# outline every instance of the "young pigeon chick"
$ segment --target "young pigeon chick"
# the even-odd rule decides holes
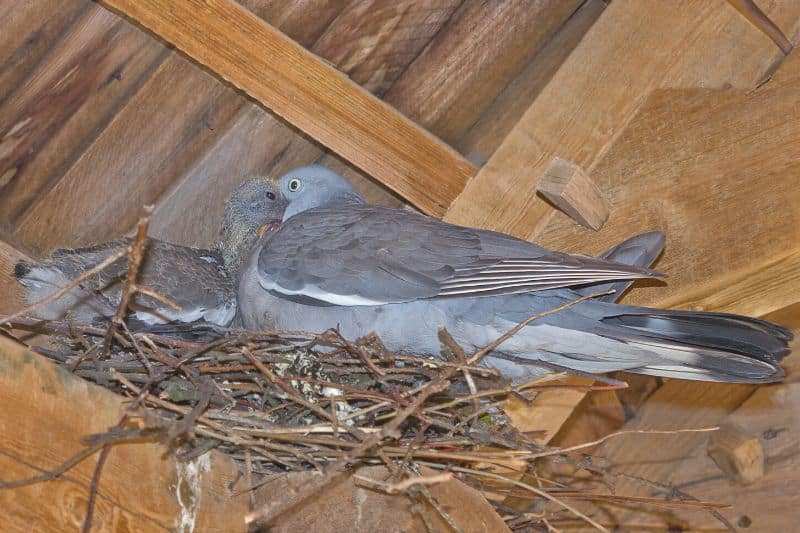
[[[606,257],[628,262],[557,253],[505,234],[454,225],[400,209],[367,205],[345,178],[327,168],[313,166],[296,169],[279,179],[281,190],[289,202],[281,227],[259,241],[243,270],[238,294],[244,326],[250,329],[270,328],[321,331],[337,325],[344,337],[355,338],[375,331],[391,351],[437,356],[440,351],[437,329],[442,324],[467,351],[485,346],[533,314],[554,309],[574,301],[591,290],[586,285],[623,289],[635,278],[660,276],[639,264],[650,262],[630,240],[609,252]],[[696,380],[754,383],[777,381],[784,375],[778,361],[787,354],[791,331],[766,321],[730,314],[652,309],[617,304],[605,297],[587,300],[535,321],[498,346],[484,361],[518,383],[558,368],[593,373],[623,371]],[[641,241],[656,240],[660,234],[644,234]]]
[[[180,306],[179,310],[139,293],[131,304],[134,318],[148,325],[177,321],[186,323],[202,320],[225,327],[233,320],[236,310],[236,282],[241,264],[263,231],[280,223],[287,202],[271,180],[259,178],[243,182],[228,198],[221,224],[219,242],[213,250],[202,250],[148,238],[145,246],[145,252],[137,283],[155,291]],[[20,283],[26,287],[26,300],[29,305],[42,300],[59,290],[81,275],[131,243],[130,237],[120,240],[85,248],[55,250],[47,260],[36,264],[20,261],[15,266],[15,274]],[[34,310],[34,316],[44,319],[61,319],[69,312],[79,322],[90,322],[113,316],[120,298],[129,263],[124,256],[88,279],[58,299]]]

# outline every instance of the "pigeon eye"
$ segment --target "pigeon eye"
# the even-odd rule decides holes
[[[301,185],[301,180],[297,178],[293,178],[295,179],[290,180],[288,184],[288,189],[290,192],[294,192],[298,191]]]
[[[276,196],[273,192],[267,192],[266,195],[269,200],[275,200]]]

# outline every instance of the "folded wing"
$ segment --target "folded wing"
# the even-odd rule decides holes
[[[504,234],[452,225],[404,210],[368,205],[348,205],[309,210],[291,218],[265,239],[259,258],[259,281],[264,288],[276,294],[325,304],[348,305],[378,305],[411,301],[426,298],[503,295],[603,282],[662,276],[649,269],[585,256],[556,253],[528,242]]]

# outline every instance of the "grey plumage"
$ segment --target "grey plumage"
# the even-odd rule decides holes
[[[344,336],[357,337],[375,330],[391,350],[435,356],[440,351],[436,328],[443,324],[466,349],[475,349],[487,344],[529,316],[571,302],[587,292],[609,287],[623,292],[633,278],[658,276],[647,268],[663,247],[663,235],[654,232],[631,239],[604,254],[607,259],[559,254],[506,235],[455,226],[400,210],[364,205],[345,178],[318,166],[300,168],[281,178],[280,185],[289,202],[283,226],[260,241],[243,270],[238,294],[245,327],[321,330],[338,325]],[[518,382],[557,367],[595,373],[619,370],[710,381],[771,382],[783,376],[778,362],[788,351],[789,330],[764,321],[735,315],[659,310],[614,304],[612,297],[586,301],[534,322],[493,351],[487,362]]]
[[[340,206],[317,208],[299,213],[285,221],[272,238],[264,243],[258,266],[262,277],[262,286],[286,295],[299,294],[332,304],[363,305],[407,302],[422,298],[509,294],[613,280],[660,276],[649,269],[584,256],[561,254],[503,234],[452,225],[405,210],[362,204],[346,204],[346,209]]]
[[[220,233],[220,242],[214,250],[203,250],[150,239],[146,243],[138,282],[180,305],[180,311],[146,295],[137,295],[131,305],[136,319],[148,324],[176,321],[187,322],[203,320],[220,325],[229,325],[236,311],[236,280],[242,259],[257,240],[259,227],[280,221],[286,202],[270,180],[254,179],[242,183],[228,199]],[[19,262],[15,267],[16,278],[26,287],[26,301],[31,304],[43,299],[130,244],[132,240],[127,238],[86,248],[55,250],[47,260],[40,263]],[[57,300],[33,311],[38,318],[59,319],[69,312],[79,321],[90,322],[102,317],[112,316],[120,299],[123,283],[128,267],[127,258],[121,258],[89,278]]]

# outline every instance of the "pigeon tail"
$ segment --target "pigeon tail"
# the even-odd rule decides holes
[[[745,383],[763,383],[779,381],[784,375],[779,363],[790,351],[788,345],[793,336],[791,331],[783,327],[763,320],[732,314],[652,309],[627,306],[609,306],[609,314],[600,320],[603,325],[612,327],[613,337],[635,348],[655,352],[660,356],[659,360],[626,371],[642,374],[696,380]]]
[[[47,320],[57,320],[63,318],[67,312],[72,311],[75,319],[79,321],[89,323],[100,317],[109,317],[113,315],[114,307],[104,298],[78,285],[70,290],[60,298],[36,309],[33,315],[39,318]],[[71,283],[71,279],[58,269],[52,266],[33,263],[21,259],[14,265],[14,274],[20,284],[26,288],[25,295],[25,305],[32,305],[51,296]]]

